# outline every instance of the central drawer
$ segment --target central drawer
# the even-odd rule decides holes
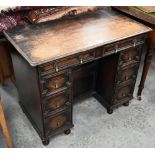
[[[56,60],[55,65],[56,63],[56,69],[57,71],[63,69],[68,68],[66,67],[71,67],[81,64],[91,61],[95,59],[95,50],[89,50],[91,51],[82,52],[82,53],[71,56],[64,58]]]

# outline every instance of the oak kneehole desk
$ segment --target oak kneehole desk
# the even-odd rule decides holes
[[[40,136],[44,145],[48,145],[50,136],[63,132],[66,134],[70,134],[70,128],[73,127],[72,115],[73,111],[72,110],[73,102],[78,98],[82,96],[93,95],[106,107],[108,113],[112,113],[115,108],[121,105],[128,105],[130,100],[133,98],[133,93],[140,61],[142,48],[147,34],[151,29],[111,10],[101,10],[83,15],[72,18],[66,18],[59,20],[42,23],[25,27],[19,27],[13,30],[9,30],[3,33],[14,47],[12,51],[12,58],[16,79],[16,83],[19,93],[21,103],[20,104],[23,110]]]

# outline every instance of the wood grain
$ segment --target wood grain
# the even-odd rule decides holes
[[[151,29],[126,17],[115,12],[110,10],[101,10],[94,13],[88,13],[87,15],[79,16],[74,18],[68,19],[63,19],[55,21],[51,21],[46,23],[41,23],[37,25],[32,25],[25,27],[18,28],[4,32],[5,35],[9,40],[15,47],[24,58],[28,61],[30,65],[35,66],[63,57],[67,56],[101,46],[110,43],[150,31]]]
[[[4,113],[1,101],[0,102],[0,126],[2,127],[2,131],[6,141],[7,146],[10,148],[12,148],[12,143],[8,129],[7,124]]]

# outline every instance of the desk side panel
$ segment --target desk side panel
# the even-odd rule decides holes
[[[34,127],[38,132],[40,136],[44,135],[43,134],[42,112],[40,96],[40,93],[38,81],[38,75],[37,70],[35,67],[31,67],[21,55],[16,52],[14,48],[11,53],[13,64],[16,80],[16,85],[18,90],[20,101],[21,106],[23,110],[31,122]]]

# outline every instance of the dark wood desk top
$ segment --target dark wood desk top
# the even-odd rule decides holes
[[[73,18],[47,22],[45,23],[41,23],[37,25],[32,25],[24,27],[17,28],[13,30],[9,30],[4,33],[7,38],[14,46],[23,57],[28,61],[31,66],[35,66],[63,57],[73,54],[81,52],[94,48],[110,43],[140,34],[151,31],[151,29],[133,20],[114,11],[110,10],[101,10],[96,12],[87,14],[88,15],[78,16]]]

